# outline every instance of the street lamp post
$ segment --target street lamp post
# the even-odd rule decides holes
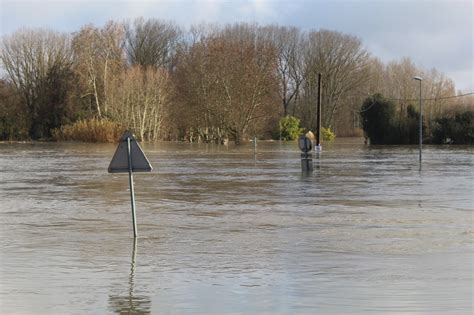
[[[420,168],[421,170],[422,156],[422,80],[424,79],[420,78],[422,77],[416,76],[412,78],[420,82],[419,93],[420,93],[419,98],[419,162]]]

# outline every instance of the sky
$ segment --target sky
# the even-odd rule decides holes
[[[330,29],[358,36],[369,51],[384,62],[397,61],[404,57],[410,57],[416,65],[428,69],[435,68],[454,80],[457,89],[466,92],[474,92],[473,64],[474,56],[474,0],[263,0],[118,0],[0,0],[0,9],[1,23],[0,32],[2,36],[12,34],[15,30],[25,27],[34,28],[39,27],[68,32],[79,30],[81,26],[91,23],[99,27],[109,20],[122,21],[138,17],[155,18],[172,21],[185,28],[201,22],[223,24],[241,22],[254,22],[261,25],[272,24],[295,26],[305,30]]]

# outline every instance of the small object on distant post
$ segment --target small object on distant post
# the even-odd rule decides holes
[[[134,237],[136,238],[138,234],[137,229],[135,206],[134,186],[133,177],[133,172],[152,172],[152,167],[146,156],[133,136],[131,132],[125,131],[120,140],[119,144],[111,161],[108,170],[109,173],[129,173],[129,180],[132,214],[132,218]]]
[[[320,153],[322,149],[321,145],[317,145],[316,140],[316,138],[313,132],[312,131],[308,131],[305,135],[307,137],[314,143],[315,151],[318,153]]]
[[[310,153],[312,149],[312,142],[307,136],[303,135],[299,137],[298,143],[300,150],[304,153],[301,153],[301,162],[302,172],[312,172],[313,170],[312,153]]]
[[[257,138],[255,135],[253,140],[254,146],[254,150],[256,153],[257,147]]]

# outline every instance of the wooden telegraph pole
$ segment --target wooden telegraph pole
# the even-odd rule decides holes
[[[321,151],[322,147],[321,146],[321,73],[319,73],[318,76],[318,91],[317,110],[317,119],[316,138],[316,144],[315,148],[317,151]]]

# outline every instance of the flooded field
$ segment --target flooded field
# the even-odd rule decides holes
[[[106,173],[115,148],[113,144],[74,144],[70,143],[0,144],[0,314],[368,314],[471,314],[473,310],[473,147],[425,147],[423,169],[419,172],[417,147],[371,147],[343,140],[330,145],[314,161],[314,173],[306,175],[301,173],[297,144],[259,143],[255,154],[252,144],[240,147],[173,143],[142,144],[155,172],[135,174],[135,185],[139,239],[134,243],[127,175]]]

